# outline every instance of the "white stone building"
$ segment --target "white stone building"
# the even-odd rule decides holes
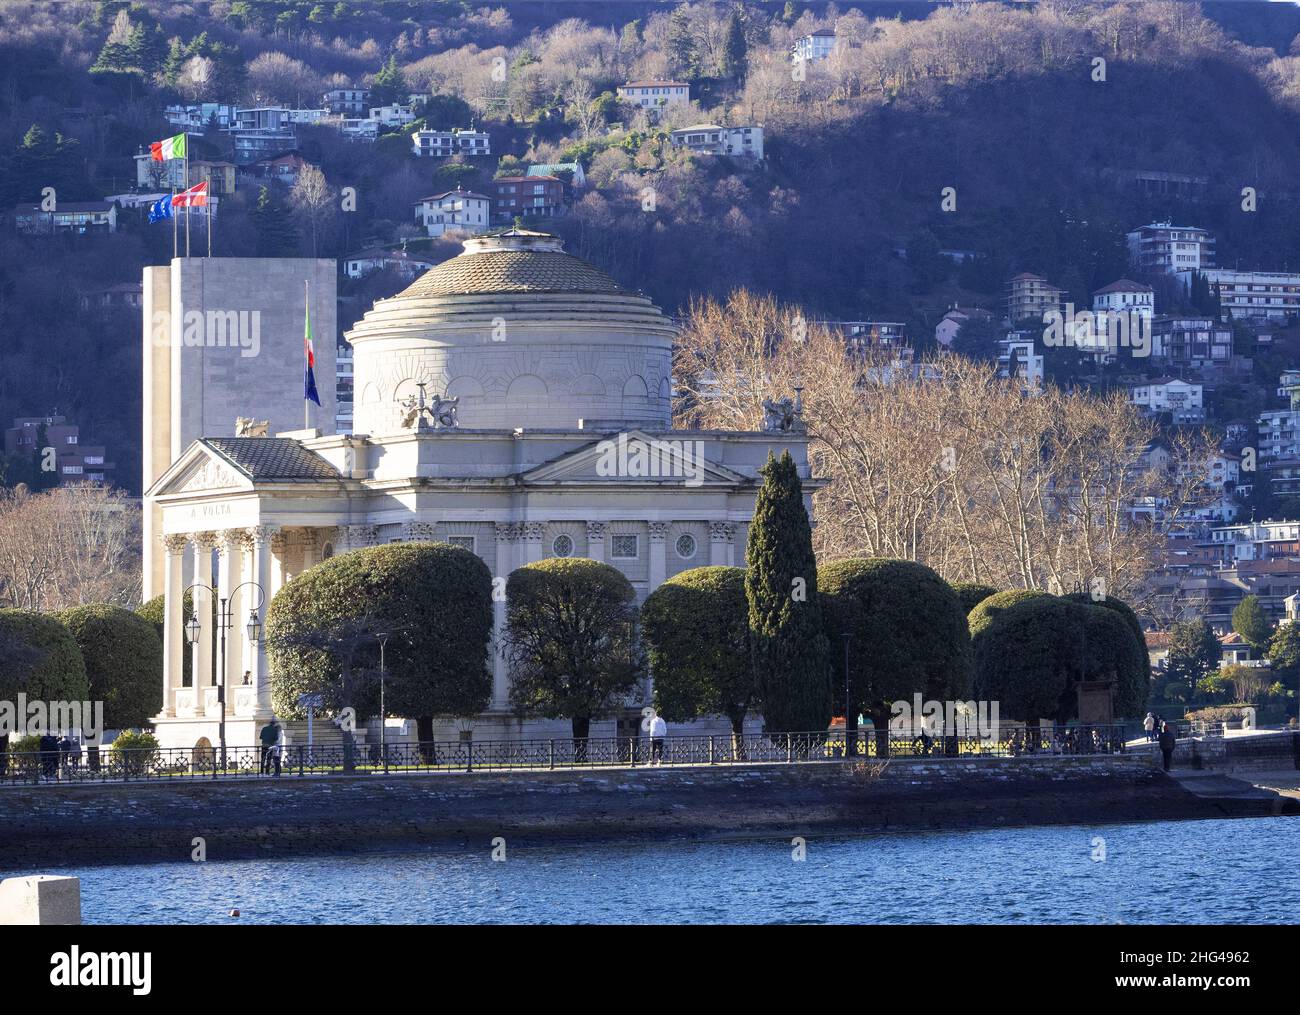
[[[485,195],[458,189],[423,198],[414,205],[415,221],[432,237],[440,237],[449,232],[478,233],[485,232],[489,227],[491,199]]]
[[[829,29],[821,29],[799,38],[793,46],[791,55],[792,61],[813,62],[829,58],[836,48],[837,40],[836,32]]]
[[[1208,269],[1200,272],[1212,289],[1217,289],[1222,314],[1234,318],[1285,321],[1300,316],[1300,272],[1239,271],[1230,269]],[[1190,290],[1196,271],[1178,271],[1178,278],[1185,290]]]
[[[1198,227],[1174,225],[1170,220],[1141,226],[1126,235],[1131,264],[1144,271],[1174,273],[1213,267],[1215,259],[1215,238],[1208,230]]]
[[[638,106],[645,110],[651,122],[656,122],[664,109],[669,106],[686,105],[690,103],[690,86],[688,82],[668,80],[645,80],[631,82],[618,86],[617,91],[618,98],[625,103]]]
[[[164,707],[154,723],[163,746],[191,747],[203,736],[216,743],[219,683],[228,687],[227,744],[250,746],[272,710],[265,644],[250,644],[243,627],[250,612],[266,615],[249,588],[236,604],[228,657],[212,665],[213,625],[204,622],[194,654],[193,685],[183,685],[181,608],[185,563],[202,577],[216,564],[218,588],[230,589],[254,579],[270,598],[290,578],[337,552],[397,540],[445,540],[474,550],[497,578],[545,557],[577,555],[605,561],[623,572],[642,599],[669,576],[697,566],[742,564],[761,468],[769,454],[791,450],[811,498],[806,436],[797,415],[781,415],[763,432],[679,431],[671,423],[671,356],[676,327],[648,298],[623,288],[547,234],[512,230],[466,241],[464,253],[430,270],[399,296],[379,301],[345,336],[354,351],[354,434],[290,432],[271,437],[213,437],[191,442],[145,493],[146,510],[159,510],[166,563]],[[568,735],[568,721],[519,720],[510,709],[504,647],[497,638],[490,708],[473,722],[475,738]],[[627,701],[624,714],[593,725],[592,736],[611,735],[619,721],[634,725],[651,690],[647,685]],[[677,451],[654,471],[636,467],[637,450]],[[409,417],[425,397],[439,409],[431,424]],[[496,604],[498,633],[504,621],[504,603]]]
[[[676,147],[683,147],[695,153],[747,157],[759,161],[763,160],[763,128],[758,126],[727,127],[714,124],[700,124],[675,130],[670,133],[670,141]]]

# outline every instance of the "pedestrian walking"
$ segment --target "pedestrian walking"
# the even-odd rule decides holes
[[[662,764],[663,749],[667,731],[666,721],[656,713],[651,719],[649,724],[650,744],[650,764],[657,766]]]
[[[1149,711],[1143,721],[1143,727],[1146,733],[1146,739],[1149,741],[1155,741],[1157,735],[1156,728],[1156,722],[1154,714]]]
[[[1162,728],[1158,741],[1162,756],[1163,770],[1167,772],[1170,770],[1172,757],[1177,743],[1176,735],[1168,723],[1163,723]]]
[[[260,774],[267,775],[274,766],[274,774],[278,776],[280,772],[280,760],[278,749],[282,734],[282,729],[276,717],[272,716],[271,721],[260,731],[260,740],[262,749]]]

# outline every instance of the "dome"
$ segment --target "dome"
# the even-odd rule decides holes
[[[623,288],[599,268],[564,251],[562,240],[549,234],[513,229],[464,241],[464,252],[430,269],[399,295],[377,302],[345,336],[354,348],[354,432],[380,435],[401,430],[401,401],[424,384],[428,393],[457,397],[461,428],[574,430],[581,418],[604,428],[640,426],[665,429],[670,425],[671,349],[676,327],[647,297]]]
[[[606,274],[587,262],[563,252],[561,240],[553,236],[515,229],[490,237],[465,241],[465,252],[430,269],[398,297],[515,293],[626,293],[624,289]]]

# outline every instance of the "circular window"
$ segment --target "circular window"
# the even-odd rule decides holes
[[[688,559],[695,556],[697,547],[695,538],[689,534],[682,534],[677,540],[675,545],[678,556],[684,559]]]
[[[572,555],[574,546],[572,538],[566,534],[560,534],[553,540],[552,549],[554,556],[559,557],[568,557]]]

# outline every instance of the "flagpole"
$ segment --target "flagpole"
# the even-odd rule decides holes
[[[190,207],[191,199],[187,197],[185,208],[186,234],[186,257],[190,258]],[[184,158],[185,191],[188,191],[190,186],[189,177],[189,168],[187,136],[186,137],[185,153]]]
[[[309,420],[310,412],[310,401],[306,396],[306,391],[304,391],[304,430],[310,429],[310,424]],[[305,320],[309,320],[309,307],[310,301],[309,280],[304,279],[305,295]],[[305,347],[304,352],[304,358],[306,363],[307,351]]]
[[[170,162],[163,162],[167,169],[167,173],[172,185],[172,197],[168,209],[173,221],[173,259],[178,258],[178,219],[175,213],[175,205],[176,187],[175,174],[170,168]]]
[[[205,206],[207,209],[207,255],[210,260],[212,256],[212,196],[210,193],[207,198],[207,202]]]

